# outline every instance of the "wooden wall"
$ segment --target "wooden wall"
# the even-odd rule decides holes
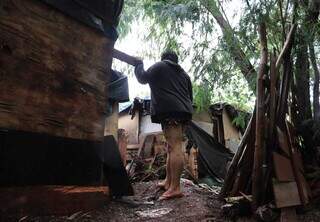
[[[0,128],[11,129],[34,132],[47,133],[51,135],[72,138],[94,140],[103,140],[106,100],[106,86],[112,59],[110,55],[114,43],[106,38],[100,33],[36,0],[0,0],[0,11]]]
[[[223,121],[224,137],[225,142],[225,146],[234,152],[236,152],[237,149],[241,139],[241,135],[240,131],[236,128],[232,122],[232,120],[229,116],[226,110],[224,108],[222,117]]]

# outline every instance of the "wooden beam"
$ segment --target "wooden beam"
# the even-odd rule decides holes
[[[239,145],[236,153],[234,157],[233,158],[224,181],[224,184],[220,193],[220,197],[225,198],[227,194],[232,188],[233,183],[235,179],[238,166],[238,163],[244,151],[247,144],[248,138],[253,135],[249,133],[252,132],[252,129],[255,125],[256,111],[254,110],[253,114],[249,122],[241,141]]]
[[[137,58],[133,56],[127,54],[119,50],[115,49],[113,51],[113,58],[115,58],[123,62],[125,62],[131,65],[135,66],[137,62]]]

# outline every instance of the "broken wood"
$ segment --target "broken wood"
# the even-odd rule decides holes
[[[294,143],[294,139],[293,136],[294,134],[291,123],[286,122],[287,131],[289,136],[288,140],[289,140],[291,148],[291,154],[292,158],[291,160],[293,168],[293,169],[297,183],[298,188],[300,197],[302,204],[306,205],[309,201],[309,196],[311,195],[309,191],[310,189],[304,178],[303,174],[303,164],[299,153]]]
[[[251,121],[233,159],[227,174],[223,188],[220,195],[224,197],[237,196],[242,193],[246,195],[252,194],[252,206],[253,210],[275,201],[278,208],[301,205],[307,203],[310,197],[310,193],[303,174],[303,164],[297,148],[299,145],[296,138],[292,124],[286,123],[288,112],[288,99],[290,84],[292,77],[291,55],[292,43],[294,39],[294,26],[291,30],[287,37],[287,41],[280,55],[277,60],[274,53],[270,55],[270,70],[267,69],[268,60],[266,30],[265,25],[262,23],[259,28],[261,51],[261,56],[259,73],[257,81],[257,98],[254,115],[255,122]],[[284,66],[284,70],[279,70],[276,61],[283,61]],[[286,210],[283,210],[284,219],[290,217],[285,215]],[[273,191],[274,196],[267,195]],[[282,75],[277,73],[282,71]]]
[[[241,141],[237,150],[237,152],[234,156],[232,160],[226,175],[226,177],[224,181],[224,184],[222,188],[220,193],[220,197],[223,198],[227,195],[227,190],[228,192],[231,188],[234,181],[235,176],[238,163],[242,155],[247,143],[247,139],[248,140],[253,127],[255,125],[256,119],[255,110],[249,122]]]

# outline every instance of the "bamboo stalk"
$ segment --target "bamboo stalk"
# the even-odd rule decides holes
[[[264,76],[267,72],[268,52],[267,47],[266,26],[263,21],[259,26],[259,31],[261,51],[261,57],[259,71],[257,81],[257,104],[256,102],[257,107],[256,126],[256,134],[254,158],[253,170],[252,183],[253,207],[255,210],[260,204],[261,199],[262,183],[262,167],[263,163],[264,135],[265,110],[264,105],[265,93],[264,80]]]

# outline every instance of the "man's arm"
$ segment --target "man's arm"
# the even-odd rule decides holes
[[[138,59],[137,60],[135,67],[135,75],[139,83],[144,84],[150,83],[154,77],[161,69],[161,63],[159,62],[150,67],[149,69],[145,71],[144,68],[143,61]]]
[[[147,84],[149,81],[149,76],[148,72],[144,70],[144,65],[142,60],[137,60],[135,67],[135,75],[139,83],[143,84]]]

